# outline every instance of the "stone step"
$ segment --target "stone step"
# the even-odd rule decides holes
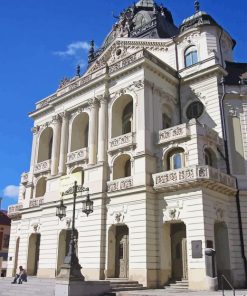
[[[111,292],[124,291],[142,290],[145,289],[142,287],[144,286],[138,283],[140,282],[136,281],[130,280],[126,278],[108,278],[105,280],[110,281],[111,291]],[[113,293],[112,295],[114,295]]]
[[[180,281],[170,282],[169,284],[164,287],[167,290],[174,290],[179,291],[184,290],[188,290],[189,286],[188,280],[182,280]]]

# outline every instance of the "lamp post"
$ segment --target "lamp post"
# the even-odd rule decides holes
[[[73,186],[63,193],[62,192],[62,196],[73,194],[73,205],[72,224],[71,235],[68,253],[65,258],[59,274],[57,278],[65,278],[71,280],[84,280],[84,277],[81,272],[81,266],[77,257],[75,249],[75,209],[77,194],[78,192],[82,192],[89,191],[89,188],[86,188],[81,185],[77,185],[77,182],[75,181]],[[82,208],[82,212],[86,214],[87,216],[93,212],[93,203],[90,199],[89,192],[86,198],[82,203],[83,207]],[[64,203],[62,198],[61,201],[56,210],[56,216],[58,216],[60,220],[66,216],[66,207]]]

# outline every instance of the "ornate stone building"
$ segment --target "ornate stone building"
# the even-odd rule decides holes
[[[56,208],[61,198],[61,193],[76,180],[90,189],[90,196],[94,203],[94,211],[88,218],[81,210],[81,201],[86,197],[78,196],[76,206],[77,252],[85,279],[128,278],[149,287],[161,287],[173,280],[187,279],[190,289],[210,289],[215,283],[214,278],[223,273],[237,288],[246,284],[247,204],[247,139],[246,135],[247,93],[247,65],[233,62],[233,49],[236,42],[209,14],[200,10],[199,2],[195,0],[195,12],[178,27],[174,24],[171,11],[151,0],[142,0],[123,11],[99,50],[95,51],[93,41],[89,53],[89,67],[84,74],[63,81],[56,93],[38,102],[30,117],[34,120],[32,153],[29,171],[21,176],[19,203],[8,208],[12,221],[8,268],[8,276],[12,275],[19,264],[26,266],[29,275],[41,277],[56,277],[65,256],[72,213],[72,195],[64,198],[68,216],[60,221],[56,216]],[[212,249],[216,250],[215,275],[211,256],[206,255]]]

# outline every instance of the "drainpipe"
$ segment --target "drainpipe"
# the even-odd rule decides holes
[[[179,115],[179,123],[182,124],[182,114],[181,97],[181,77],[179,73],[178,74],[179,69],[178,58],[178,53],[177,44],[175,38],[177,37],[173,36],[175,37],[172,37],[172,39],[175,44],[176,61],[176,68],[178,75],[179,84],[178,85],[178,99]]]
[[[221,65],[224,69],[223,60],[223,56],[221,42],[222,37],[223,33],[223,29],[222,27],[219,39],[220,52],[221,58]]]
[[[225,114],[224,105],[224,101],[226,97],[227,93],[226,93],[224,81],[224,77],[223,77],[221,82],[222,88],[222,92],[223,90],[222,96],[220,100],[220,111],[221,117],[222,131],[224,144],[225,152],[225,159],[227,170],[227,174],[231,175],[231,172],[229,162],[229,157],[228,142],[226,128]],[[240,192],[237,177],[236,180],[236,186],[237,190],[236,195],[236,203],[238,218],[238,225],[239,229],[240,241],[241,253],[244,265],[245,277],[245,287],[247,287],[247,260],[245,254],[245,250],[243,232],[242,217],[241,213],[240,198]]]

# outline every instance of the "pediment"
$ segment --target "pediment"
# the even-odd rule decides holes
[[[138,39],[138,40],[126,38],[118,38],[107,48],[103,51],[101,55],[92,64],[83,76],[85,76],[99,70],[99,69],[103,68],[107,65],[109,66],[119,61],[127,56],[132,54],[142,49],[148,50],[152,52],[159,51],[167,51],[168,45],[171,41],[171,39],[157,40],[158,39],[153,40],[151,39],[147,40],[143,39],[142,40]]]

